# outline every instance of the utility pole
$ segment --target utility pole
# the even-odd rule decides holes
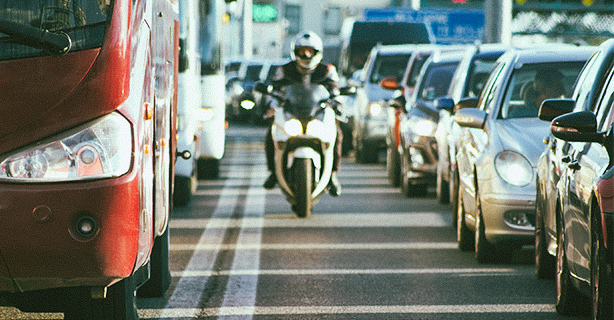
[[[485,43],[496,43],[511,44],[511,29],[513,0],[484,0],[485,22],[485,30],[484,39]]]
[[[253,24],[252,11],[253,0],[242,0],[242,8],[241,22],[242,28],[240,28],[241,34],[242,51],[244,58],[248,59],[252,58],[253,54],[253,49],[252,26]]]

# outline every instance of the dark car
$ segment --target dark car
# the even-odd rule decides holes
[[[436,107],[439,111],[439,121],[436,133],[438,156],[436,192],[438,201],[443,204],[448,203],[452,204],[453,221],[456,221],[458,175],[456,171],[456,152],[461,128],[454,122],[453,117],[455,110],[464,107],[456,103],[466,98],[478,97],[488,75],[497,60],[509,47],[501,44],[488,44],[486,45],[472,46],[466,49],[465,54],[454,75],[447,96],[438,98],[435,103]]]
[[[435,99],[447,94],[454,74],[463,56],[463,52],[454,52],[442,53],[438,52],[430,57],[423,66],[414,91],[406,105],[407,114],[402,118],[400,126],[400,142],[399,154],[401,172],[400,177],[401,192],[407,196],[414,196],[425,195],[429,185],[434,185],[436,181],[436,171],[438,156],[435,135],[439,119],[439,113],[434,104]]]
[[[538,278],[553,278],[555,274],[555,263],[557,239],[557,216],[556,209],[558,201],[557,196],[557,186],[561,176],[567,168],[571,156],[574,152],[573,144],[556,138],[551,134],[543,140],[548,145],[540,156],[537,165],[537,188],[535,230],[535,273]],[[539,118],[549,122],[555,117],[565,113],[573,111],[594,110],[597,94],[604,82],[608,71],[612,66],[614,59],[614,40],[608,40],[602,44],[588,61],[577,79],[571,99],[553,99],[541,105]]]
[[[573,150],[565,160],[567,168],[562,173],[558,185],[558,200],[555,212],[556,222],[556,310],[561,314],[576,314],[591,309],[593,319],[613,319],[613,300],[614,302],[612,271],[613,266],[614,224],[614,136],[612,132],[613,126],[614,111],[612,107],[614,94],[614,72],[612,61],[607,66],[607,74],[600,90],[596,92],[597,98],[595,104],[594,113],[588,110],[574,112],[557,117],[551,123],[552,134],[559,139],[569,141]]]

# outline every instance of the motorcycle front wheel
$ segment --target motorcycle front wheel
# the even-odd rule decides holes
[[[299,218],[306,218],[310,216],[312,207],[312,197],[313,167],[310,159],[295,159],[293,167],[293,179],[295,202],[293,209],[296,214]]]

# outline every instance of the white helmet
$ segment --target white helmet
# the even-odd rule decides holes
[[[300,34],[294,39],[291,45],[291,57],[303,68],[309,70],[313,69],[321,62],[322,58],[323,44],[321,39],[314,32],[308,31]]]

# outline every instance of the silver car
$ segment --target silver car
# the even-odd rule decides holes
[[[500,57],[493,68],[479,97],[477,108],[459,109],[454,116],[456,122],[463,128],[460,145],[456,157],[459,180],[457,222],[457,237],[460,250],[475,250],[476,259],[480,262],[489,262],[507,256],[504,249],[510,249],[534,242],[535,205],[536,201],[535,175],[537,161],[544,148],[543,139],[549,132],[549,124],[537,118],[539,105],[544,98],[568,97],[575,81],[586,61],[594,51],[595,47],[579,47],[563,45],[557,48],[510,50]]]

